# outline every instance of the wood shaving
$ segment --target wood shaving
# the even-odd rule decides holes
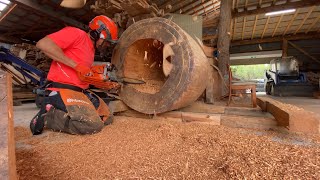
[[[25,133],[28,128],[15,128],[17,143],[32,147],[19,146],[16,150],[19,179],[154,179],[320,179],[320,136],[302,136],[278,133],[271,131],[258,131],[228,128],[220,126],[214,126],[191,123],[184,123],[162,120],[149,120],[117,116],[113,124],[105,127],[99,134],[83,136],[77,136],[47,131],[43,135],[31,137],[30,134]],[[292,143],[292,140],[309,143]]]

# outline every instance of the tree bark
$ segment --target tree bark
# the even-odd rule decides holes
[[[228,70],[227,65],[230,65],[230,54],[229,50],[230,46],[230,34],[231,27],[230,27],[232,16],[231,10],[232,6],[232,0],[222,0],[221,3],[220,17],[218,29],[218,43],[217,45],[219,53],[218,57],[219,61],[219,66],[218,66],[223,76],[225,81],[228,82]],[[228,92],[226,88],[221,84],[221,96],[225,95]]]

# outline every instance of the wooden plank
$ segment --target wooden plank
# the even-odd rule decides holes
[[[305,33],[307,34],[315,25],[320,19],[320,16],[318,16],[309,27]]]
[[[307,14],[307,16],[306,14],[303,20],[297,29],[294,33],[295,34],[297,34],[301,28],[305,23],[305,22],[309,17],[313,11],[315,7],[316,6],[314,6],[310,8]]]
[[[294,15],[291,19],[291,20],[287,26],[284,32],[283,31],[283,36],[286,35],[287,32],[290,28],[293,22],[296,18],[300,10],[301,9],[297,9]]]
[[[245,30],[246,24],[246,17],[244,17],[242,31],[241,38],[243,41],[244,37]]]
[[[268,26],[270,19],[270,15],[267,19],[267,21],[264,27],[263,33],[262,34],[261,39],[263,39],[265,33]]]
[[[233,12],[233,18],[238,17],[248,16],[260,14],[264,14],[270,12],[279,11],[289,9],[296,9],[306,7],[315,6],[320,5],[320,1],[318,0],[301,0],[303,1],[288,2],[284,4],[279,5],[275,5],[262,8],[258,8],[251,10],[245,10],[241,12]]]
[[[266,97],[258,97],[258,104],[261,108],[261,109],[266,111],[272,114],[277,121],[279,126],[287,127],[290,131],[295,132],[318,134],[320,133],[320,117],[313,113],[289,104],[282,103],[273,99]]]
[[[16,169],[15,146],[14,134],[13,115],[12,89],[12,82],[11,75],[0,70],[0,128],[0,140],[1,138],[0,145],[0,179],[7,179],[12,180],[17,179]]]
[[[318,62],[320,65],[320,60],[319,60],[313,56],[312,56],[307,52],[295,44],[289,41],[287,42],[296,49],[298,50],[310,58],[316,62]]]
[[[233,30],[231,38],[231,40],[234,40],[236,30],[237,26],[236,28],[237,20],[238,19],[234,18]]]
[[[53,17],[70,25],[77,27],[81,29],[87,29],[88,27],[88,25],[86,25],[74,19],[67,17],[66,14],[56,11],[46,8],[40,4],[36,1],[30,0],[15,0],[16,3],[23,6],[29,7],[36,11],[47,15],[51,17]]]
[[[7,10],[4,14],[0,13],[2,14],[0,18],[0,22],[7,17],[10,13],[17,5],[15,2],[8,10],[8,12]]]
[[[274,37],[274,35],[275,35],[280,24],[282,20],[284,15],[282,14],[280,17],[279,21],[278,21],[276,26],[273,32],[272,37]]]
[[[257,14],[255,17],[254,25],[251,38],[252,40],[254,38],[256,27],[258,16]]]

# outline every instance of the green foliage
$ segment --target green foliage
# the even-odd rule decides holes
[[[245,65],[231,66],[233,76],[242,80],[260,79],[265,79],[265,71],[270,69],[270,65],[268,64],[260,64],[258,65]]]

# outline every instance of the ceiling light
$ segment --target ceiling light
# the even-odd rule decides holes
[[[296,11],[296,9],[287,9],[289,10],[285,10],[270,12],[265,14],[265,16],[269,16],[283,14],[291,13]]]

